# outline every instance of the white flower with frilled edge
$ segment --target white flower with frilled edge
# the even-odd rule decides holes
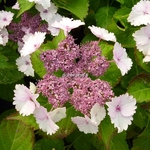
[[[5,27],[1,29],[0,30],[0,40],[1,38],[0,43],[1,45],[6,46],[6,45],[8,41],[8,32],[6,28]]]
[[[133,116],[137,107],[136,106],[136,100],[132,97],[134,96],[128,96],[130,95],[126,93],[126,94],[121,95],[118,97],[114,97],[111,102],[106,102],[106,104],[108,107],[108,114],[110,117],[111,121],[118,130],[118,133],[124,131],[122,130],[127,130],[129,124],[130,126],[131,124],[132,119],[133,121]]]
[[[141,26],[140,30],[137,30],[133,35],[135,42],[136,40],[136,45],[139,51],[140,51],[145,55],[150,55],[150,24],[146,25],[148,26],[142,27]]]
[[[36,32],[33,34],[31,33],[24,35],[23,40],[24,44],[21,50],[20,51],[21,56],[25,56],[30,54],[36,51],[41,45],[44,41],[46,33],[44,32]]]
[[[28,56],[23,56],[16,59],[16,64],[18,68],[18,70],[24,73],[25,75],[30,76],[34,76],[34,70],[30,59],[30,55],[26,55]]]
[[[34,3],[42,5],[44,8],[44,9],[48,9],[51,5],[51,4],[50,0],[27,0],[30,2],[34,2]]]
[[[131,69],[132,65],[133,64],[131,59],[127,56],[126,49],[121,46],[121,43],[120,45],[117,41],[114,46],[113,53],[113,59],[114,59],[117,66],[120,70],[122,75],[124,75]]]
[[[111,31],[109,34],[108,30],[107,30],[103,28],[97,27],[93,25],[88,27],[94,35],[100,39],[104,39],[103,40],[116,42],[116,38],[113,32],[112,34]]]
[[[24,116],[29,116],[27,115],[33,114],[34,111],[36,107],[40,107],[40,105],[37,101],[36,99],[38,98],[39,94],[35,94],[35,92],[36,88],[34,84],[32,83],[30,83],[30,88],[29,90],[26,86],[19,84],[18,83],[15,87],[14,94],[15,97],[13,98],[14,102],[13,100],[13,105],[15,105],[16,110],[19,111],[20,114]],[[33,88],[34,86],[35,88]]]
[[[150,1],[146,0],[142,0],[140,1],[135,5],[132,7],[132,11],[130,13],[128,19],[127,17],[128,22],[132,23],[130,24],[136,26],[137,26],[150,24]]]
[[[51,135],[55,133],[59,128],[55,123],[66,117],[66,107],[58,108],[54,109],[53,111],[47,112],[47,109],[42,106],[39,106],[41,107],[35,109],[34,113],[33,113],[36,120],[37,124],[39,124],[40,129],[42,129],[45,133],[46,131],[48,135],[49,134]]]
[[[35,7],[40,13],[40,15],[43,21],[44,20],[48,22],[50,21],[48,20],[50,20],[54,17],[56,13],[58,8],[52,3],[51,2],[51,6],[47,9],[44,9],[42,5],[36,4]]]
[[[84,22],[81,22],[81,20],[73,20],[73,18],[61,17],[63,18],[59,21],[55,21],[55,22],[51,24],[52,27],[59,28],[63,30],[64,30],[65,35],[67,36],[68,32],[69,32],[73,29],[85,24]]]
[[[90,112],[91,116],[91,118],[89,118],[86,114],[85,117],[79,117],[81,116],[73,117],[70,119],[74,122],[72,123],[75,123],[80,131],[85,133],[85,134],[89,133],[96,134],[98,131],[98,126],[100,123],[105,117],[106,116],[106,112],[104,107],[97,103],[92,107],[92,108]]]
[[[0,29],[2,29],[4,27],[8,26],[11,22],[13,18],[14,14],[11,12],[2,10],[1,12],[0,10]]]

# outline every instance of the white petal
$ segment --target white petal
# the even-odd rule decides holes
[[[143,62],[150,62],[150,55],[146,55],[143,60]]]
[[[111,31],[109,34],[108,30],[107,30],[103,28],[97,27],[93,25],[88,27],[95,36],[99,38],[107,41],[111,41],[116,42],[116,38],[113,32],[112,34]]]
[[[115,61],[117,66],[120,70],[122,75],[126,74],[131,68],[132,66],[132,62],[130,58],[128,58],[126,51],[122,46],[121,48],[121,43],[120,45],[117,41],[114,46],[113,53],[113,58]]]
[[[115,118],[111,118],[111,122],[113,123],[116,128],[117,126],[118,132],[119,133],[123,131],[123,130],[127,130],[129,124],[130,126],[131,124],[131,122],[133,119],[132,115],[131,117],[125,117],[120,114],[122,113],[117,113],[116,117]]]
[[[96,123],[92,122],[90,118],[86,116],[85,117],[81,117],[77,116],[78,117],[73,117],[70,119],[74,122],[72,123],[75,123],[80,131],[85,133],[85,134],[89,133],[96,134],[98,131],[98,125]]]
[[[14,100],[13,105],[15,105],[16,110],[20,112],[19,113],[23,115],[23,116],[27,116],[31,114],[33,114],[35,107],[35,105],[32,101],[28,100],[26,101],[15,101]]]
[[[34,76],[34,70],[32,66],[31,60],[30,59],[30,55],[25,55],[27,56],[20,57],[16,59],[16,65],[18,66],[18,70],[24,73],[25,75],[30,76]]]
[[[94,105],[91,110],[90,112],[91,116],[92,123],[93,122],[94,122],[99,125],[101,121],[105,118],[106,114],[106,110],[105,110],[104,106],[102,106],[98,103],[94,104]]]
[[[51,135],[55,133],[59,128],[52,120],[49,116],[47,110],[42,106],[40,107],[35,109],[34,114],[34,115],[36,119],[36,122],[39,124],[40,130],[41,128],[44,132],[48,132],[46,133]]]
[[[62,107],[64,108],[57,108],[54,110],[49,112],[49,114],[50,118],[54,121],[52,122],[57,122],[66,117],[66,107]]]
[[[29,34],[24,36],[23,39],[24,43],[25,43],[21,50],[20,51],[21,56],[25,56],[30,54],[37,50],[41,45],[44,41],[46,33],[44,32],[36,32],[33,34]]]
[[[135,5],[133,7],[131,12],[130,13],[128,18],[127,19],[129,23],[130,21],[131,25],[138,26],[139,26],[143,24],[146,25],[149,23],[150,23],[150,2],[146,0],[142,0],[140,1]]]

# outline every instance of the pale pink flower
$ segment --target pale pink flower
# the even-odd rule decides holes
[[[59,34],[60,30],[60,29],[52,26],[52,24],[56,21],[60,21],[62,18],[62,16],[56,13],[56,14],[52,16],[54,17],[49,20],[48,21],[48,29],[51,33],[51,35],[56,36]]]
[[[139,51],[140,51],[145,55],[150,55],[150,24],[146,25],[148,26],[142,27],[141,26],[140,30],[137,30],[133,35],[135,42],[136,40],[136,45]]]
[[[108,30],[107,30],[103,28],[97,27],[93,25],[88,27],[94,35],[100,39],[104,39],[103,40],[116,42],[116,38],[113,32],[112,34],[111,31],[109,34]]]
[[[15,105],[16,110],[20,112],[19,113],[23,115],[23,116],[27,116],[31,114],[33,114],[33,113],[35,109],[35,108],[40,106],[36,99],[38,98],[39,94],[35,94],[31,92],[34,91],[29,89],[25,86],[20,84],[17,84],[15,87],[14,93],[15,97],[12,99],[14,100],[13,105]]]
[[[51,5],[51,4],[50,0],[27,0],[30,2],[34,2],[34,3],[42,5],[44,8],[44,9],[48,9]]]
[[[30,33],[31,34],[24,35],[23,39],[24,45],[20,51],[21,56],[25,56],[30,54],[36,51],[41,45],[44,41],[46,33],[44,32],[35,32],[34,34]]]
[[[132,11],[130,13],[128,19],[127,17],[128,22],[132,23],[131,24],[131,25],[138,26],[142,25],[146,25],[150,23],[150,1],[146,0],[142,0],[140,1],[135,5],[132,7]]]
[[[79,117],[81,116],[73,117],[70,119],[74,122],[72,123],[75,123],[80,131],[85,133],[85,134],[89,133],[96,134],[98,131],[98,126],[103,119],[105,118],[106,114],[105,108],[98,103],[95,103],[92,108],[90,112],[91,116],[91,120],[86,114],[85,117]]]
[[[42,107],[44,106],[39,106],[41,107],[35,109],[34,112],[34,116],[36,120],[37,124],[39,124],[39,128],[43,130],[44,132],[48,132],[46,133],[51,135],[55,133],[59,128],[54,122],[51,118],[51,117],[47,111],[46,108]]]
[[[133,64],[131,59],[127,56],[126,49],[121,46],[121,43],[120,45],[117,41],[114,46],[113,53],[113,59],[114,59],[117,66],[120,70],[122,75],[124,75],[131,69],[132,65]]]
[[[18,9],[20,9],[19,4],[17,1],[13,7],[12,5],[12,9],[20,10]]]
[[[11,22],[13,18],[14,14],[12,12],[8,12],[3,10],[1,11],[0,12],[0,29],[2,29],[4,27],[8,26]]]
[[[106,104],[108,107],[108,115],[110,116],[111,122],[112,123],[113,123],[116,128],[117,126],[118,132],[118,133],[124,131],[122,130],[127,130],[129,124],[130,126],[131,124],[132,119],[133,121],[133,116],[137,107],[136,106],[136,100],[132,97],[134,96],[129,96],[129,94],[127,93],[122,95],[121,95],[118,97],[114,97],[111,102],[106,102]]]
[[[81,20],[73,20],[73,18],[61,17],[63,18],[59,21],[56,21],[52,24],[51,25],[52,27],[59,28],[63,30],[64,30],[65,35],[67,36],[68,32],[69,32],[73,29],[85,24],[84,22],[81,22]]]
[[[54,122],[57,122],[66,117],[66,107],[61,107],[63,108],[57,108],[52,111],[49,112],[49,114],[51,118]]]
[[[25,55],[27,56],[23,56],[16,59],[16,64],[18,68],[18,70],[22,72],[26,75],[29,76],[33,76],[34,78],[34,70],[31,62],[30,55]]]
[[[96,134],[98,131],[98,125],[94,122],[92,122],[92,121],[89,117],[85,115],[85,117],[79,117],[81,116],[73,117],[71,119],[73,123],[75,123],[80,131],[85,133],[85,134],[89,133]]]
[[[52,3],[51,2],[51,6],[47,9],[44,9],[42,5],[36,4],[35,7],[40,13],[40,15],[42,19],[43,20],[47,21],[48,23],[50,19],[51,20],[54,16],[56,13],[58,8]]]
[[[1,45],[6,46],[6,44],[8,41],[8,32],[6,28],[5,27],[1,29],[0,32],[0,39],[2,39],[2,43],[1,41],[0,44],[3,44]]]

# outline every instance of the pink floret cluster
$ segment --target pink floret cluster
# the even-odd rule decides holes
[[[105,72],[109,66],[109,62],[105,58],[105,57],[101,55],[101,51],[98,45],[97,41],[88,42],[80,46],[74,43],[74,38],[69,34],[66,39],[61,42],[56,50],[49,50],[41,54],[41,59],[44,63],[47,73],[43,78],[43,79],[38,82],[37,87],[39,93],[48,98],[49,103],[50,103],[56,108],[63,105],[67,102],[73,105],[75,109],[86,115],[89,115],[91,109],[94,104],[98,103],[102,106],[114,96],[113,92],[108,82],[99,79],[93,80],[89,76],[100,76],[105,73]],[[63,71],[62,72],[62,76],[57,77],[53,74],[59,70]]]

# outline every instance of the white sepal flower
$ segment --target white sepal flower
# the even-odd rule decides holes
[[[57,108],[52,111],[49,112],[49,114],[51,118],[54,122],[57,122],[66,117],[66,107],[61,107],[63,108]]]
[[[145,55],[150,55],[150,24],[146,25],[148,26],[142,27],[141,26],[140,30],[137,30],[133,35],[135,42],[136,40],[136,45],[139,51],[140,51]]]
[[[0,29],[2,29],[4,27],[8,26],[11,22],[13,18],[14,14],[12,12],[8,12],[3,10],[1,11],[0,12]]]
[[[132,23],[130,24],[136,26],[137,26],[150,24],[150,1],[146,0],[142,0],[140,1],[135,5],[132,7],[132,11],[130,13],[128,19],[127,17],[128,22]]]
[[[39,128],[43,130],[44,132],[48,132],[46,133],[51,135],[55,133],[59,128],[54,122],[51,118],[51,117],[47,111],[46,108],[42,107],[44,106],[39,106],[41,107],[35,109],[34,114],[34,116],[36,120],[37,124],[39,124]]]
[[[26,35],[24,35],[23,40],[24,44],[21,50],[20,51],[21,56],[25,56],[30,54],[36,51],[41,45],[44,41],[46,33],[44,32],[35,32],[34,34],[30,33]]]
[[[126,49],[121,46],[121,43],[120,45],[117,41],[114,46],[113,53],[113,59],[114,59],[117,66],[120,70],[122,75],[124,75],[131,69],[132,65],[133,64],[131,59],[127,56]]]
[[[51,4],[50,0],[27,0],[30,2],[36,2],[34,3],[39,4],[43,6],[45,8],[43,9],[48,9],[51,5]]]
[[[118,130],[118,133],[124,131],[122,130],[127,130],[129,124],[130,126],[131,124],[132,119],[133,121],[133,116],[137,107],[136,106],[136,100],[132,97],[134,96],[129,96],[129,94],[127,93],[122,95],[121,95],[118,97],[114,97],[111,102],[106,102],[106,104],[108,107],[108,114],[110,117],[111,121]]]
[[[33,114],[34,111],[36,107],[39,107],[40,105],[37,101],[36,99],[38,98],[39,94],[36,94],[32,93],[32,91],[25,86],[20,84],[18,84],[15,86],[14,95],[15,97],[12,99],[14,100],[13,105],[15,105],[16,110],[19,111],[20,114],[24,116],[29,116],[27,115]]]
[[[56,13],[58,8],[52,3],[51,2],[51,6],[47,9],[44,9],[42,5],[36,4],[35,7],[40,13],[40,15],[42,19],[43,20],[47,21],[48,23],[50,19],[51,20],[54,16]]]
[[[95,103],[91,109],[90,114],[91,114],[91,118],[89,118],[86,114],[84,117],[76,116],[78,117],[73,117],[70,119],[74,122],[72,123],[75,123],[80,131],[85,133],[85,134],[89,133],[96,134],[98,131],[98,126],[103,119],[104,119],[106,115],[106,111],[104,107],[97,103]]]
[[[107,30],[103,28],[97,27],[93,25],[88,27],[94,35],[100,39],[104,39],[103,40],[116,42],[116,38],[113,32],[112,34],[111,31],[109,34],[108,30]]]
[[[96,134],[98,131],[98,125],[94,122],[92,122],[92,121],[89,117],[85,115],[85,117],[79,117],[81,116],[73,117],[71,119],[73,123],[75,123],[80,131],[85,133],[85,134],[89,133]]]
[[[81,22],[81,20],[73,20],[73,18],[61,17],[63,18],[59,21],[55,21],[55,22],[51,24],[52,27],[59,28],[63,30],[64,30],[65,35],[67,36],[68,32],[69,32],[73,29],[85,24],[84,22]]]
[[[27,56],[23,56],[16,59],[16,64],[18,68],[18,70],[22,72],[26,75],[29,76],[33,76],[34,78],[34,70],[30,59],[30,55],[25,55]]]
[[[6,45],[8,41],[8,32],[6,28],[4,27],[5,28],[0,29],[0,43],[1,45],[6,46]]]

